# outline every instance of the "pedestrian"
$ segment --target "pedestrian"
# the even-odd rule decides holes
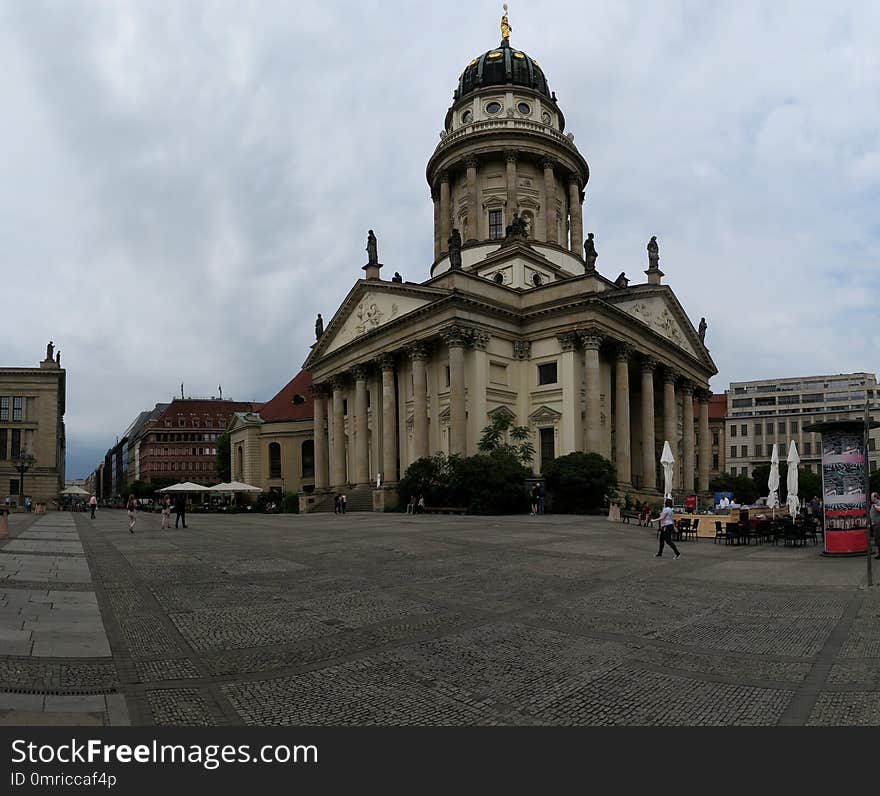
[[[184,493],[181,493],[176,496],[174,506],[176,515],[175,528],[176,530],[179,526],[182,519],[184,529],[187,529],[186,518],[186,497]]]
[[[538,515],[544,515],[545,511],[545,490],[543,482],[538,482]]]
[[[645,526],[651,526],[651,509],[646,500],[642,506],[640,514],[640,518],[639,522]]]
[[[424,496],[420,494],[418,502],[418,514],[425,513],[426,507]]]
[[[880,497],[876,491],[871,494],[870,519],[874,533],[875,544],[877,548],[877,553],[874,558],[880,559]]]
[[[673,507],[672,499],[666,499],[664,507],[661,512],[659,520],[660,526],[660,543],[658,552],[655,557],[662,557],[664,543],[668,545],[674,551],[674,560],[680,559],[680,554],[672,539],[672,532],[674,528]]]
[[[343,492],[340,497],[341,513],[344,515],[346,512],[346,503],[347,501],[346,496]]]
[[[334,493],[334,514],[338,514],[341,513],[341,502],[339,493]]]
[[[407,505],[407,514],[411,515],[415,513],[416,509],[416,499],[415,495],[411,495],[410,499]]]
[[[90,519],[95,519],[95,514],[97,503],[96,495],[92,494],[89,501],[90,513]]]
[[[531,491],[531,509],[530,516],[536,516],[538,512],[538,488],[537,484],[534,484]]]
[[[172,504],[170,496],[167,493],[164,497],[163,504],[161,512],[162,516],[162,520],[161,529],[170,529],[170,516]]]
[[[133,494],[130,494],[127,503],[127,507],[129,523],[129,530],[133,535],[136,521],[136,514],[137,502]]]

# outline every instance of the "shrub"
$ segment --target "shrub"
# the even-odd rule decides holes
[[[297,493],[284,493],[280,506],[280,511],[283,513],[299,513],[299,497]]]
[[[529,504],[529,498],[525,486],[525,480],[531,472],[520,463],[516,455],[504,450],[499,450],[491,454],[480,454],[461,460],[454,468],[452,490],[456,502],[451,505],[466,506],[471,514],[505,514],[526,512]]]
[[[543,473],[548,489],[553,495],[554,510],[561,512],[585,512],[598,510],[603,508],[606,496],[612,495],[617,485],[616,473],[612,463],[598,454],[592,453],[575,452],[555,459],[544,465]]]

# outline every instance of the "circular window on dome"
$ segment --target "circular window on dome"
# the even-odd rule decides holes
[[[536,273],[534,273],[532,277],[532,281],[535,286],[541,286],[542,284],[542,278],[540,274]]]
[[[545,125],[550,125],[551,123],[551,118],[549,113],[547,112],[543,112],[542,115],[542,120]]]
[[[461,122],[464,124],[470,124],[473,118],[471,110],[465,110],[461,116]]]
[[[500,102],[494,101],[487,104],[486,108],[486,112],[493,115],[498,113],[502,110],[502,106]]]
[[[501,272],[497,272],[494,276],[493,278],[495,282],[499,284],[503,284],[504,282],[504,277],[502,273]]]
[[[529,115],[531,112],[531,108],[529,104],[525,102],[518,102],[517,108],[520,113],[524,115]]]

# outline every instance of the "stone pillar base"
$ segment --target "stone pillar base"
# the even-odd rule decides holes
[[[376,512],[394,511],[399,506],[399,496],[396,488],[396,484],[392,485],[384,485],[379,488],[374,488],[372,492],[373,502],[373,511]]]
[[[328,491],[316,491],[311,494],[304,493],[299,495],[299,514],[305,514],[310,513],[315,510],[316,506],[322,503],[326,496],[331,493]]]

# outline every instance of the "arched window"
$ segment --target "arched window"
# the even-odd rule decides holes
[[[311,478],[315,476],[314,453],[314,440],[305,440],[301,446],[301,466],[303,478]]]
[[[274,442],[269,444],[269,460],[270,478],[281,478],[281,452],[280,443]]]

